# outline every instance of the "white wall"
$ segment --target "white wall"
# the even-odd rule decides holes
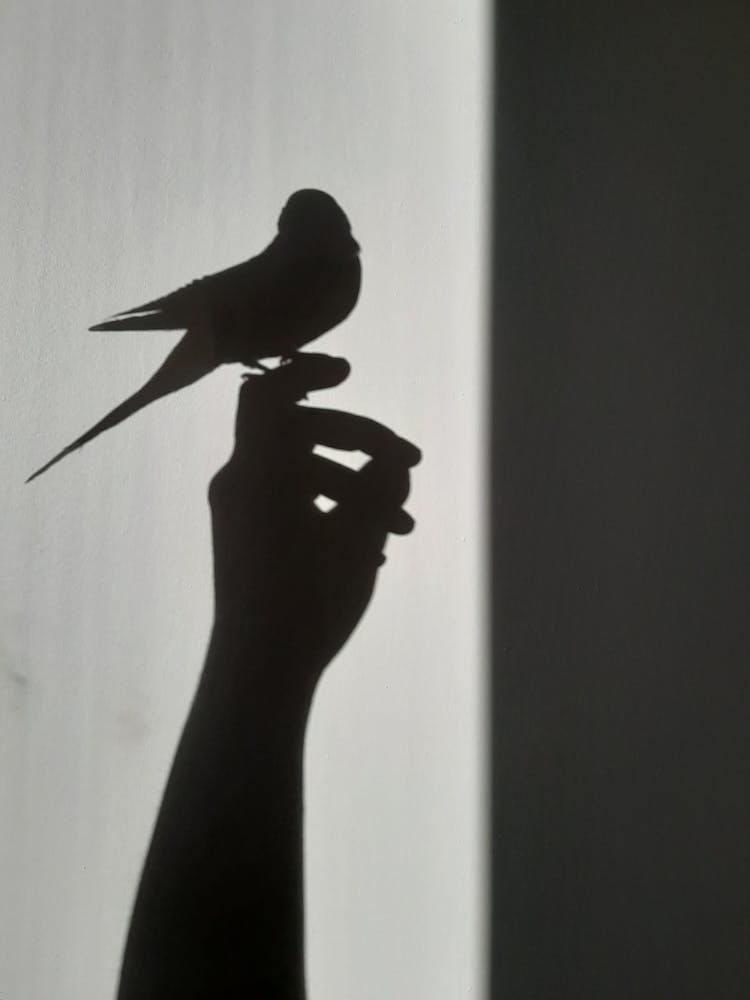
[[[374,416],[423,447],[408,507],[419,523],[414,536],[389,542],[389,559],[367,618],[323,681],[312,717],[307,759],[308,963],[311,1000],[448,1000],[481,994],[484,860],[482,852],[482,700],[483,295],[488,18],[483,0],[276,1],[220,0],[5,0],[0,8],[2,331],[0,373],[4,433],[0,437],[0,996],[16,1000],[101,1000],[113,994],[131,900],[168,766],[201,663],[211,618],[210,542],[205,485],[229,452],[239,372],[229,368],[144,412],[26,487],[25,476],[137,386],[165,355],[174,334],[88,334],[87,326],[113,312],[249,256],[269,241],[281,203],[297,186],[323,186],[345,206],[364,251],[364,291],[354,315],[319,346],[350,358],[354,372],[347,383],[319,401]]]

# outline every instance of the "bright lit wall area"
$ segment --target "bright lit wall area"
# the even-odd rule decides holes
[[[90,333],[87,327],[108,315],[251,256],[270,242],[283,201],[298,187],[324,187],[344,206],[363,251],[363,293],[352,316],[314,348],[349,358],[352,377],[313,402],[372,416],[423,449],[407,508],[418,523],[413,536],[390,539],[374,600],[353,638],[328,670],[315,698],[306,756],[307,963],[310,1000],[450,1000],[482,996],[486,862],[484,847],[485,276],[488,240],[489,6],[482,0],[428,0],[351,4],[339,0],[221,1],[5,0],[0,10],[2,158],[0,249],[4,302],[0,360],[4,429],[0,442],[0,775],[0,996],[28,1000],[104,1000],[113,996],[130,907],[169,764],[202,664],[213,613],[207,483],[230,453],[240,369],[226,368],[145,410],[26,487],[26,476],[151,375],[177,338],[171,333]]]

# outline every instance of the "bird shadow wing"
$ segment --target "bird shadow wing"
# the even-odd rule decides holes
[[[264,253],[223,270],[196,280],[166,295],[118,312],[111,317],[90,327],[90,331],[154,330],[185,329],[206,319],[210,310],[248,298],[249,286],[256,297],[262,296],[263,288],[275,274],[275,255]]]
[[[140,330],[156,330],[183,329],[195,323],[205,309],[205,284],[209,279],[203,278],[192,282],[166,295],[134,307],[119,312],[110,318],[89,328],[92,331]]]

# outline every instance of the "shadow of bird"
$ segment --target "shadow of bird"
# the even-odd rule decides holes
[[[238,362],[263,369],[262,358],[288,357],[344,320],[357,303],[361,282],[360,247],[352,235],[348,218],[333,198],[321,190],[305,189],[291,195],[279,216],[277,236],[259,255],[221,272],[200,279],[162,297],[116,314],[113,318],[89,328],[93,331],[186,329],[185,334],[152,377],[143,386],[26,479],[29,483],[63,458],[155,400],[191,384],[224,363]]]

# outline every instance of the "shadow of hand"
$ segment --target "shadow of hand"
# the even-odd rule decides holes
[[[324,355],[301,354],[288,364],[263,375],[249,376],[239,395],[234,454],[212,481],[209,492],[213,523],[216,626],[253,646],[254,662],[286,676],[292,670],[312,684],[349,638],[370,601],[388,533],[410,533],[415,523],[401,507],[409,492],[410,468],[421,460],[418,449],[375,421],[343,412],[299,405],[308,392],[340,383],[350,373],[347,362]],[[369,454],[369,460],[358,472],[313,453],[318,444]],[[314,502],[321,494],[336,502],[335,508],[324,514]]]
[[[212,480],[209,491],[214,537],[215,623],[203,673],[171,770],[136,899],[122,969],[119,1000],[252,996],[304,1000],[302,762],[307,713],[319,675],[348,639],[369,604],[388,532],[409,533],[414,523],[401,507],[409,492],[409,469],[420,460],[419,450],[376,422],[352,414],[298,405],[308,391],[338,384],[349,375],[348,363],[322,355],[304,354],[270,373],[249,377],[240,394],[233,456]],[[317,444],[366,452],[371,459],[357,472],[313,454]],[[325,514],[313,502],[321,493],[337,503]]]

